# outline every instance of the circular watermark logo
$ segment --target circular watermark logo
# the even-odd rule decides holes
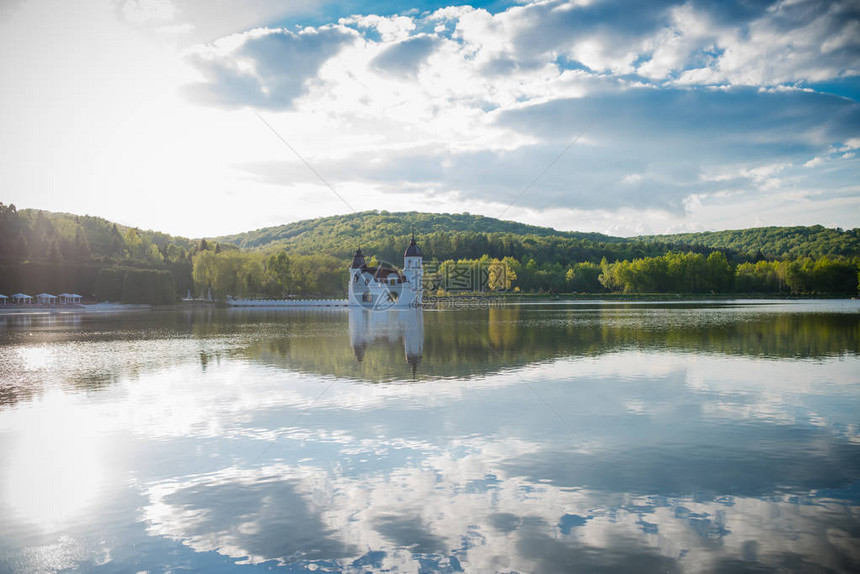
[[[419,295],[416,296],[416,287],[409,282],[404,272],[388,262],[380,261],[376,266],[363,268],[353,278],[353,293],[354,303],[368,310],[377,311],[383,311],[394,308],[420,308],[420,284],[417,288]]]

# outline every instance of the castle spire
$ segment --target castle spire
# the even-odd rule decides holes
[[[359,269],[365,267],[366,263],[364,255],[359,246],[354,255],[353,260],[350,269]]]
[[[411,241],[404,254],[404,257],[421,257],[422,255],[420,250],[417,245],[413,232]]]

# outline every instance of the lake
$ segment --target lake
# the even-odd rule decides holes
[[[405,311],[205,309],[98,314],[0,316],[0,571],[16,572],[245,572],[760,572],[764,571],[847,572],[860,570],[860,301],[729,301],[647,303],[557,302],[482,309]]]

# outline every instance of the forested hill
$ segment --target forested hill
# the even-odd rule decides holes
[[[196,245],[195,241],[182,237],[172,236],[165,233],[124,226],[99,217],[31,209],[17,210],[14,205],[6,206],[0,202],[0,262],[34,261],[81,262],[96,260],[119,260],[130,259],[159,262],[167,259],[184,260]]]
[[[595,233],[564,232],[549,228],[469,214],[439,214],[412,212],[367,211],[358,213],[307,220],[235,235],[212,238],[216,242],[236,245],[242,248],[268,251],[283,250],[292,255],[307,255],[326,254],[343,259],[349,258],[358,245],[369,255],[374,255],[384,261],[399,264],[413,228],[426,258],[442,261],[479,258],[485,255],[494,258],[512,257],[520,261],[534,260],[539,262],[565,265],[571,261],[599,261],[604,257],[611,260],[657,255],[666,252],[660,245]],[[706,253],[712,250],[701,248]]]
[[[369,243],[381,241],[394,237],[408,236],[414,231],[417,236],[425,236],[435,233],[471,233],[525,235],[544,237],[553,236],[597,242],[627,242],[627,239],[595,233],[565,232],[549,228],[466,213],[444,214],[408,212],[366,211],[348,214],[317,218],[230,235],[212,238],[217,241],[231,243],[243,248],[265,248],[276,244],[291,250],[313,253],[318,253],[321,249],[327,252],[340,249],[340,244],[347,243],[346,250],[353,249],[356,242]]]
[[[718,249],[734,262],[828,256],[860,257],[860,228],[846,231],[819,226],[803,227],[772,227],[737,230],[623,238],[594,233],[567,232],[472,214],[392,213],[383,210],[311,219],[212,239],[218,243],[267,252],[280,250],[299,255],[328,255],[346,260],[359,243],[366,253],[397,263],[413,229],[427,258],[441,260],[479,257],[485,255],[565,265],[580,261],[599,262],[604,256],[610,261],[662,255],[668,251],[694,251],[706,254]],[[200,247],[201,242],[157,232],[125,227],[97,217],[30,210],[15,211],[14,207],[0,205],[0,261],[49,261],[134,260],[158,263],[165,261],[187,261]]]
[[[860,252],[860,230],[845,231],[821,227],[767,228],[722,232],[622,238],[592,233],[567,232],[468,214],[448,214],[365,212],[303,221],[220,238],[194,240],[119,225],[97,217],[18,209],[0,204],[0,293],[29,292],[76,292],[95,299],[136,303],[168,303],[191,292],[198,295],[210,289],[217,296],[343,296],[353,250],[359,245],[370,258],[400,266],[413,228],[427,262],[438,261],[442,267],[480,261],[503,269],[504,287],[529,292],[610,292],[687,293],[724,292],[846,295],[857,293]]]
[[[684,250],[690,246],[700,246],[713,249],[726,250],[749,255],[754,259],[769,258],[787,258],[834,256],[843,256],[852,257],[860,254],[860,227],[845,231],[816,225],[808,227],[766,227],[724,231],[642,236],[635,239],[647,242],[654,242]]]
[[[472,214],[440,214],[409,212],[368,211],[301,221],[212,239],[244,248],[264,250],[283,249],[289,253],[310,255],[323,253],[347,259],[357,246],[385,260],[398,262],[412,229],[418,235],[422,248],[428,257],[440,260],[479,257],[484,254],[499,258],[510,256],[522,261],[529,259],[566,265],[573,261],[600,261],[604,256],[610,261],[655,256],[671,251],[693,251],[707,254],[713,251],[722,251],[734,262],[786,258],[836,256],[854,257],[860,255],[860,230],[841,231],[820,226],[755,228],[745,230],[646,236],[631,238],[614,237],[597,233],[567,232]]]

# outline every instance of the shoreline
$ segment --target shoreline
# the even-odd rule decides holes
[[[820,300],[824,299],[845,300],[857,299],[856,295],[829,296],[819,295],[799,295],[764,293],[577,293],[520,293],[500,292],[492,293],[471,292],[433,296],[438,301],[465,299],[477,297],[508,302],[519,302],[537,300],[544,301],[599,300],[623,302],[636,301],[695,301],[714,300],[718,301],[727,300]]]
[[[433,297],[433,304],[457,303],[477,297],[502,304],[553,303],[579,302],[616,303],[654,302],[654,303],[754,301],[851,300],[856,300],[857,296],[827,297],[804,295],[744,294],[683,294],[655,293],[651,294],[595,293],[560,293],[556,294],[518,293],[464,293]],[[45,307],[34,305],[14,305],[0,306],[0,316],[21,315],[107,314],[143,311],[176,310],[192,310],[222,308],[244,309],[312,308],[349,307],[343,304],[346,300],[330,300],[325,305],[322,300],[317,304],[298,300],[289,302],[275,301],[235,305],[231,305],[216,301],[210,302],[197,301],[167,305],[129,304],[108,302],[90,303],[74,306],[61,306]]]
[[[0,315],[43,315],[76,314],[115,313],[119,312],[151,310],[154,306],[142,304],[133,304],[111,303],[103,303],[85,304],[73,306],[63,306],[59,305],[50,307],[45,307],[36,305],[6,306],[0,306]]]

